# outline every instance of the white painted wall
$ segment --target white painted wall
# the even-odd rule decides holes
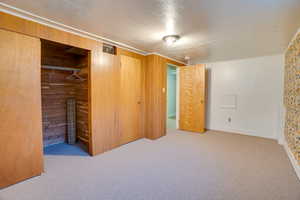
[[[208,86],[207,125],[207,129],[219,130],[269,138],[281,139],[283,132],[283,89],[284,67],[284,55],[275,55],[269,56],[222,62],[208,63],[206,66],[208,70]],[[223,98],[227,95],[236,95],[236,108],[224,107],[223,104],[231,104],[232,98]],[[228,123],[228,117],[231,117],[232,121]],[[194,60],[193,63],[201,63]]]

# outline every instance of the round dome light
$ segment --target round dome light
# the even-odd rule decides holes
[[[168,45],[172,45],[173,44],[180,39],[180,36],[178,35],[168,35],[163,37],[163,42],[164,40],[167,44]]]

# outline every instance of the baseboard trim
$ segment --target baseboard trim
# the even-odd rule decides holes
[[[278,144],[283,145],[284,145],[284,141],[281,137],[279,140],[278,138]]]
[[[293,154],[289,148],[287,143],[286,142],[285,140],[283,143],[284,144],[282,144],[286,152],[293,167],[297,176],[299,181],[300,181],[300,166],[296,160]]]
[[[246,130],[232,129],[213,129],[207,128],[206,130],[216,131],[228,133],[243,135],[257,137],[268,139],[276,140],[276,138],[269,136],[262,136],[258,134],[257,134],[253,131]]]

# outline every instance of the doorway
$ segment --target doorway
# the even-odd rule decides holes
[[[66,155],[87,156],[89,147],[90,136],[89,123],[89,51],[87,50],[46,40],[41,40],[41,84],[42,114],[44,155]]]
[[[176,66],[169,64],[167,66],[167,117],[167,128],[170,129],[176,129],[178,128],[177,124],[178,118],[177,114],[178,112],[178,71]]]
[[[183,66],[179,67],[169,64],[167,64],[167,86],[166,103],[167,107],[166,112],[167,123],[166,124],[168,129],[178,129],[193,132],[201,133],[205,132],[205,108],[206,78],[205,66],[200,64],[198,65]]]

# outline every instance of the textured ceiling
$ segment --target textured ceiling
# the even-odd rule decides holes
[[[204,62],[237,59],[283,53],[293,35],[300,26],[300,0],[118,0],[4,0],[0,1],[4,3],[52,20],[101,36],[130,45],[136,48],[149,52],[157,52],[164,55],[181,60],[187,55],[193,59]],[[166,46],[161,39],[166,34],[178,34],[183,37],[173,46]]]

